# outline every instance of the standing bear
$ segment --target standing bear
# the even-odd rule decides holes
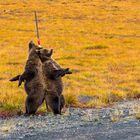
[[[72,73],[69,69],[69,68],[64,69],[60,67],[60,65],[55,62],[51,57],[48,57],[47,52],[49,52],[45,49],[40,49],[36,51],[41,60],[43,64],[43,72],[46,84],[46,92],[45,96],[46,106],[47,106],[52,110],[54,114],[61,114],[61,111],[65,104],[65,100],[63,94],[62,96],[63,89],[63,85],[62,78],[60,78],[66,74],[70,74]]]
[[[41,105],[44,100],[45,83],[44,78],[42,74],[42,63],[39,57],[36,52],[36,49],[41,49],[31,41],[29,44],[29,53],[27,61],[25,66],[25,70],[22,75],[19,75],[11,79],[10,80],[10,81],[14,81],[19,80],[19,87],[21,84],[23,80],[24,82],[24,87],[27,94],[27,96],[25,104],[26,114],[35,114],[35,113],[40,105]],[[51,51],[50,54],[51,56]]]
[[[47,90],[46,89],[46,78],[43,74],[42,67],[43,69],[42,61],[44,62],[43,57],[41,62],[40,59],[40,58],[38,53],[41,48],[36,45],[32,42],[30,42],[29,45],[29,54],[28,59],[25,66],[25,70],[23,74],[22,75],[18,75],[9,80],[12,81],[19,81],[19,86],[21,85],[24,80],[24,85],[27,96],[25,105],[26,107],[26,114],[34,114],[37,110],[39,106],[43,103],[45,96],[46,95],[44,95]],[[57,79],[57,78],[65,75],[66,74],[70,74],[69,69],[62,69],[56,62],[52,60],[52,65],[49,66],[49,69],[52,69],[52,71],[50,71],[48,76],[50,80],[51,79]],[[53,50],[50,50],[44,49],[45,54],[44,57],[50,58],[52,54]],[[62,99],[64,105],[64,98],[62,95]],[[57,104],[57,101],[54,100],[53,102]],[[46,101],[50,104],[50,100]],[[60,113],[58,112],[59,113],[54,113],[56,114]],[[56,111],[52,111],[55,112],[57,112]],[[44,55],[39,55],[42,56]],[[52,67],[53,65],[53,69]],[[53,110],[53,108],[51,109]],[[46,104],[47,106],[47,103]],[[47,107],[48,109],[48,106]]]

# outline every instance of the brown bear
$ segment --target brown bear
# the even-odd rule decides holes
[[[40,63],[40,59],[37,58],[39,58],[37,54],[39,53],[39,51],[41,48],[37,46],[32,42],[30,42],[29,45],[29,56],[27,62],[26,61],[25,71],[22,75],[18,75],[10,80],[11,81],[15,81],[19,80],[19,86],[21,85],[24,80],[25,82],[24,86],[27,94],[28,95],[26,101],[26,114],[34,114],[39,106],[42,104],[44,97],[45,99],[43,91],[47,91],[44,88],[44,80],[42,73],[42,63]],[[57,78],[65,75],[66,74],[70,74],[69,69],[62,69],[56,62],[52,60],[52,64],[53,68],[51,67],[50,66],[50,70],[52,69],[52,71],[50,71],[48,75],[49,79],[57,79]],[[44,54],[45,54],[44,57],[48,57],[47,58],[51,57],[53,50],[50,50],[44,49]],[[46,101],[49,103],[52,102],[57,104],[57,101],[52,101],[51,99]],[[61,100],[64,104],[64,98],[62,95]],[[35,87],[38,85],[39,85],[39,87]],[[41,60],[44,61],[43,58]],[[42,54],[40,57],[43,56]],[[48,96],[47,100],[49,98]],[[48,106],[47,107],[48,109]]]
[[[28,59],[25,66],[25,70],[22,75],[19,75],[11,79],[10,81],[14,81],[19,80],[19,87],[21,84],[23,80],[24,82],[24,87],[27,94],[26,102],[25,104],[26,110],[26,114],[35,114],[35,113],[40,105],[41,105],[44,99],[45,84],[44,79],[42,73],[42,63],[39,57],[36,52],[36,49],[40,49],[39,47],[32,42],[30,42],[29,45],[29,54]],[[51,55],[51,52],[50,53]]]
[[[47,50],[45,49],[39,49],[38,51],[37,49],[37,54],[38,54],[43,64],[43,72],[46,84],[46,94],[45,96],[46,106],[50,106],[49,107],[53,112],[55,114],[61,114],[61,111],[65,104],[65,100],[63,94],[62,96],[63,89],[63,85],[62,78],[60,78],[66,74],[70,74],[73,72],[69,71],[69,68],[63,69],[60,66],[60,65],[55,62],[52,58],[47,56]],[[52,54],[52,51],[51,52]]]
[[[40,58],[43,64],[46,60],[50,60],[48,61],[47,62],[48,66],[47,71],[48,78],[54,80],[60,77],[66,76],[64,75],[66,74],[70,74],[73,72],[69,71],[69,68],[65,68],[67,69],[61,68],[61,67],[56,61],[51,58],[53,51],[53,49],[50,50],[50,51],[46,49],[40,48],[41,49],[37,49],[36,51]]]

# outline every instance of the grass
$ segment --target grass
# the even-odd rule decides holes
[[[139,8],[139,1],[132,0],[120,1],[103,0],[91,1],[83,0],[79,1],[75,0],[56,0],[58,1],[42,0],[39,1],[35,0],[22,1],[18,0],[8,0],[4,1],[0,1],[0,22],[1,28],[0,33],[1,37],[0,42],[0,86],[1,84],[0,93],[0,111],[12,110],[17,111],[24,110],[24,104],[26,96],[23,86],[19,88],[17,87],[17,83],[10,83],[8,80],[13,76],[22,72],[26,61],[28,48],[27,45],[30,40],[36,41],[34,14],[35,9],[38,12],[41,41],[42,46],[49,48],[53,48],[55,51],[53,57],[64,67],[69,67],[73,70],[73,74],[69,76],[65,76],[64,78],[65,87],[64,94],[68,104],[75,106],[86,107],[103,107],[121,100],[140,97],[140,63],[139,59],[140,49],[139,20],[140,15]],[[96,96],[99,98],[91,101],[86,104],[82,104],[79,102],[77,97],[80,95]]]
[[[102,45],[98,44],[100,45],[90,46],[85,49],[93,50],[91,49],[104,49],[108,47],[104,45]]]
[[[137,113],[136,115],[136,119],[140,120],[140,113]]]

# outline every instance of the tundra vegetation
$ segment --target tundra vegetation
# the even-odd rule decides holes
[[[8,0],[4,1],[0,1],[0,47],[1,47],[0,54],[1,61],[0,62],[0,111],[6,111],[13,110],[13,112],[24,111],[24,103],[26,96],[23,86],[19,88],[17,87],[17,83],[12,83],[8,81],[12,76],[22,72],[27,58],[28,47],[27,45],[30,40],[36,41],[34,14],[34,10],[38,12],[41,41],[42,46],[46,48],[54,48],[54,53],[53,58],[63,67],[68,67],[73,70],[73,74],[63,78],[65,85],[64,93],[67,105],[85,107],[101,107],[106,106],[114,102],[126,99],[135,98],[139,98],[140,96],[140,38],[139,30],[140,22],[140,15],[139,8],[140,2],[135,0],[118,1],[106,0],[90,0],[92,1],[84,0],[59,0],[55,1],[47,0],[39,0],[41,1],[33,0],[24,1],[16,0]],[[78,95],[84,95],[93,96],[92,100],[83,104],[78,99]],[[44,104],[40,110],[45,110]]]

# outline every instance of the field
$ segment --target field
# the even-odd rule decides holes
[[[64,93],[68,105],[84,107],[101,107],[109,105],[116,101],[133,98],[140,98],[140,11],[140,2],[137,0],[64,0],[30,0],[26,1],[16,0],[1,0],[0,3],[0,61],[0,111],[7,111],[12,110],[16,112],[24,111],[24,103],[26,94],[22,85],[19,89],[17,86],[17,82],[13,83],[9,82],[9,79],[14,76],[23,72],[28,53],[28,43],[32,40],[37,43],[35,30],[34,11],[37,10],[39,21],[39,27],[41,39],[41,45],[46,48],[54,48],[54,53],[53,58],[64,67],[68,67],[72,69],[73,73],[74,74],[64,77],[65,88]],[[80,95],[84,95],[93,96],[93,99],[83,104],[79,102],[78,97]],[[42,106],[42,110],[46,109]]]

